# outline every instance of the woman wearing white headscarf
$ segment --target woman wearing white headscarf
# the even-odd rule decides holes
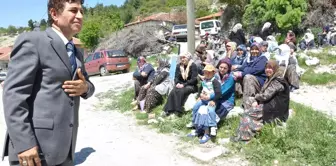
[[[269,22],[266,22],[263,26],[263,27],[260,33],[260,37],[264,40],[266,40],[266,39],[268,36],[272,35],[271,29],[271,25],[273,25]]]
[[[276,61],[279,63],[280,69],[280,70],[283,74],[283,75],[290,85],[291,91],[296,90],[294,89],[299,89],[299,76],[297,72],[296,71],[296,66],[297,60],[295,63],[295,58],[291,56],[291,51],[295,50],[295,45],[292,43],[288,44],[281,44],[278,48],[278,50],[275,56]]]
[[[197,85],[198,81],[197,78],[198,74],[198,70],[197,66],[193,61],[191,58],[191,53],[187,52],[180,55],[180,62],[178,66],[177,64],[175,75],[175,86],[171,92],[170,93],[168,97],[167,103],[165,104],[164,109],[163,116],[167,116],[173,113],[177,113],[178,117],[179,116],[183,113],[183,106],[188,97],[191,93],[193,93],[197,92]]]
[[[311,49],[315,47],[315,43],[314,40],[315,36],[314,35],[310,29],[307,29],[307,31],[301,41],[299,46],[301,50]]]
[[[246,41],[245,34],[242,29],[242,24],[239,23],[235,25],[232,30],[228,38],[233,42],[237,43],[235,44],[237,45],[246,44]]]
[[[271,53],[273,53],[278,46],[278,42],[276,40],[274,36],[268,36],[266,40],[268,43],[268,47],[267,51]]]

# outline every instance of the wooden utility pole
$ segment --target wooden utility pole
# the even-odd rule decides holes
[[[186,0],[187,2],[187,30],[188,36],[187,34],[188,44],[188,52],[190,52],[193,56],[195,49],[195,1],[193,0]]]

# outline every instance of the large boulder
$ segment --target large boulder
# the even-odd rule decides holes
[[[109,36],[109,37],[102,40],[99,45],[97,50],[102,49],[117,49],[124,50],[127,55],[134,57],[145,56],[162,53],[164,47],[168,44],[164,37],[164,33],[162,33],[162,29],[160,29],[160,25],[154,25],[144,24],[142,25],[134,25],[136,26],[126,28]]]

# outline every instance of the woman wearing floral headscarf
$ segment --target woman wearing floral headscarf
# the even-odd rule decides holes
[[[228,38],[232,41],[236,43],[238,45],[244,44],[245,46],[246,42],[245,34],[242,29],[242,24],[239,23],[237,24],[233,27],[232,31],[229,36]]]
[[[247,98],[253,96],[260,91],[260,90],[264,83],[266,79],[265,71],[265,67],[267,60],[267,58],[263,55],[259,44],[255,43],[254,42],[251,46],[250,55],[242,66],[239,72],[234,72],[234,77],[235,75],[236,80],[242,78],[243,80],[243,106],[245,106]]]
[[[265,83],[260,92],[253,97],[250,97],[247,101],[247,105],[244,113],[241,119],[239,127],[237,130],[236,137],[232,137],[232,141],[250,141],[254,137],[256,133],[261,131],[264,123],[270,123],[280,121],[286,121],[288,118],[289,112],[289,87],[287,83],[283,77],[282,78],[282,73],[279,69],[279,64],[275,60],[271,60],[266,63],[265,72],[267,76],[267,79]]]
[[[135,91],[134,101],[131,103],[133,104],[137,103],[137,100],[136,100],[139,94],[140,90],[141,87],[145,85],[147,86],[149,85],[146,85],[149,81],[153,79],[155,71],[151,64],[147,63],[146,59],[144,57],[140,56],[137,60],[137,67],[136,71],[133,74],[134,83]]]
[[[193,93],[197,92],[197,85],[198,79],[197,81],[198,72],[196,64],[191,60],[191,55],[188,51],[188,53],[184,53],[180,55],[180,62],[178,66],[177,64],[175,75],[175,86],[171,92],[170,93],[168,97],[167,103],[165,104],[164,109],[163,116],[167,116],[173,113],[177,113],[178,117],[179,116],[183,113],[183,106],[188,97],[191,93]]]
[[[148,82],[145,86],[141,87],[137,100],[141,110],[141,112],[146,113],[144,112],[149,112],[163,100],[162,96],[167,95],[172,88],[173,87],[172,83],[169,78],[169,74],[170,64],[168,60],[164,58],[157,58],[158,66],[159,66],[156,71],[153,79]]]

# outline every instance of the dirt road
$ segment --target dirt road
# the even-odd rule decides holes
[[[105,111],[99,110],[94,105],[98,103],[98,99],[95,97],[89,98],[91,99],[81,101],[79,131],[76,152],[76,165],[87,166],[136,166],[134,165],[143,166],[193,166],[198,165],[192,159],[181,156],[176,148],[178,142],[177,138],[161,134],[147,128],[137,125],[134,117],[123,115],[115,111]],[[130,73],[103,77],[92,77],[91,79],[96,87],[95,95],[101,92],[105,92],[109,90],[119,91],[132,85],[131,75]],[[1,139],[5,132],[5,128],[2,110],[2,106],[1,105],[0,124],[0,138],[1,148],[3,147]],[[0,162],[0,166],[8,165],[8,161],[7,160]]]

